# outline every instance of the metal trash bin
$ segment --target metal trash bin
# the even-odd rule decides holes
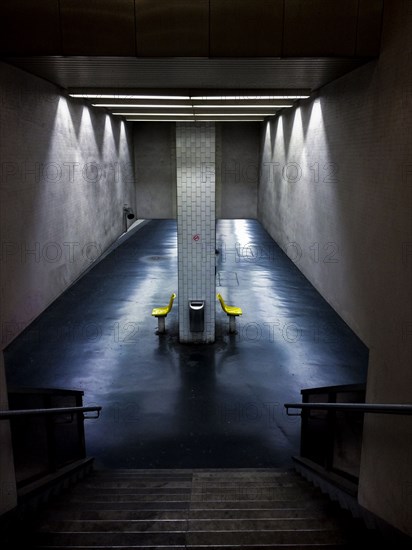
[[[189,308],[190,332],[204,332],[204,317],[205,301],[199,300],[193,300],[189,302]]]

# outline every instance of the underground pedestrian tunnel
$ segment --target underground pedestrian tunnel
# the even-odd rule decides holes
[[[149,3],[144,0],[84,4],[73,0],[7,3],[0,10],[0,105],[1,311],[0,418],[2,496],[0,514],[15,510],[25,494],[61,475],[93,456],[97,469],[299,468],[349,491],[354,506],[411,535],[410,496],[411,313],[410,136],[410,1],[354,1],[198,2]],[[162,328],[151,311],[166,306],[174,292],[177,296]],[[243,311],[235,320],[224,313],[216,294]],[[285,404],[301,405],[301,418],[286,413]],[[190,303],[201,309],[201,321],[190,308]]]

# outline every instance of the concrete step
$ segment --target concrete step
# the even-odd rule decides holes
[[[324,498],[312,499],[311,501],[305,500],[285,500],[273,501],[275,500],[251,501],[246,500],[240,501],[223,500],[211,501],[167,500],[159,500],[143,501],[140,499],[128,500],[124,497],[119,500],[108,498],[105,500],[89,499],[81,500],[80,498],[74,499],[68,499],[66,503],[61,501],[53,503],[53,509],[57,511],[68,510],[74,509],[79,511],[88,510],[104,511],[113,510],[136,511],[169,511],[180,510],[203,511],[210,514],[213,510],[220,511],[226,510],[233,511],[243,511],[251,509],[256,510],[271,510],[276,512],[284,510],[293,509],[314,511],[318,512],[324,510],[326,503]]]
[[[85,491],[83,492],[79,491],[76,493],[71,493],[66,502],[71,503],[80,503],[93,502],[97,503],[112,502],[137,502],[141,503],[158,502],[190,502],[191,496],[190,491],[183,494],[175,493],[157,494],[159,493],[145,494],[138,494],[131,492],[128,494],[119,494],[115,492],[109,494],[105,493],[101,494],[97,494],[94,492]]]
[[[312,507],[317,501],[309,501],[300,499],[290,500],[281,500],[283,499],[275,500],[274,499],[268,500],[245,500],[209,500],[191,501],[190,506],[191,510],[228,509],[247,509],[251,508],[256,509],[271,509],[298,508]],[[323,498],[319,498],[319,503],[321,504],[325,502]]]
[[[306,530],[295,530],[237,531],[192,532],[187,534],[186,540],[188,545],[225,545],[266,544],[303,544],[301,542],[315,544],[343,544],[345,541],[344,536],[335,530],[321,529],[308,529]]]
[[[148,478],[153,477],[182,478],[198,477],[207,478],[226,478],[230,477],[245,478],[252,478],[256,479],[261,478],[283,478],[287,477],[299,479],[299,475],[293,470],[278,470],[274,469],[260,470],[251,470],[245,469],[233,470],[227,470],[223,469],[219,470],[208,469],[180,470],[160,470],[155,469],[151,470],[129,469],[131,470],[94,470],[90,475],[94,477],[125,477]]]
[[[164,488],[146,489],[130,489],[126,488],[114,489],[99,488],[85,489],[79,487],[72,491],[69,499],[76,502],[79,498],[83,501],[105,501],[113,499],[113,501],[124,500],[139,500],[143,501],[162,500],[178,500],[215,501],[240,500],[238,501],[272,500],[276,501],[283,500],[301,500],[307,498],[317,497],[318,490],[309,491],[293,488],[270,488],[248,487],[237,486],[229,489],[223,490],[217,488],[210,490],[206,488],[190,490],[191,489]]]
[[[146,489],[151,490],[159,488],[164,489],[192,489],[192,481],[182,481],[154,480],[150,481],[128,480],[123,481],[121,480],[116,481],[110,480],[98,481],[100,480],[89,480],[85,483],[82,483],[81,487],[88,490],[97,489],[95,490],[109,489],[114,490],[131,489],[142,490]]]
[[[157,474],[121,473],[120,474],[115,471],[111,473],[104,473],[94,472],[87,478],[88,480],[105,481],[122,481],[151,482],[151,481],[155,482],[159,481],[163,482],[190,482],[193,478],[193,474],[189,474],[185,475],[181,474],[177,475],[171,474],[170,475],[164,474]]]
[[[146,550],[206,550],[268,550],[358,550],[358,548],[340,544],[302,544],[256,544],[252,545],[248,544],[244,545],[212,545],[214,546],[204,545],[160,545],[130,546],[117,546],[116,549],[127,550],[145,549]],[[107,550],[114,547],[100,546],[85,546],[45,546],[37,547],[36,550],[42,550],[46,548],[49,550],[55,550],[64,548],[64,550]]]
[[[61,532],[39,533],[36,537],[36,545],[44,547],[53,546],[96,546],[117,547],[128,546],[185,545],[197,545],[210,546],[221,545],[290,544],[342,544],[346,541],[341,534],[333,530],[310,529],[310,530],[239,531],[187,532],[183,531],[163,532],[148,531],[144,532]]]
[[[192,492],[192,500],[216,500],[220,499],[225,500],[289,500],[305,498],[310,498],[319,494],[318,489],[308,488],[286,487],[266,487],[246,486],[240,485],[226,488],[212,487],[207,486],[199,487],[193,487]]]
[[[62,532],[41,533],[37,534],[35,542],[35,547],[45,548],[52,546],[59,546],[63,548],[70,546],[87,546],[92,547],[99,546],[119,548],[126,546],[162,546],[179,545],[184,546],[186,543],[186,532],[139,532],[129,533],[117,532],[83,533],[85,532],[71,533]]]
[[[44,522],[38,527],[38,531],[46,533],[48,532],[81,533],[100,533],[111,532],[115,533],[120,532],[130,533],[143,532],[185,532],[188,528],[188,522],[183,518],[178,520],[131,520],[127,521],[123,520],[118,521],[110,520],[96,520],[88,521],[78,520],[52,521]]]
[[[197,520],[187,519],[137,520],[66,520],[44,521],[38,527],[38,532],[128,532],[167,531],[248,531],[301,530],[338,528],[337,523],[331,520],[315,518],[290,518],[288,519],[217,519]]]
[[[228,479],[223,480],[217,479],[176,479],[154,478],[147,479],[129,478],[101,478],[89,478],[85,486],[89,488],[97,487],[118,488],[129,488],[174,487],[183,488],[192,487],[202,487],[207,486],[219,488],[229,488],[240,485],[247,487],[249,486],[268,487],[298,487],[302,488],[307,487],[303,479],[297,480],[293,478],[257,479],[256,480]]]
[[[294,508],[260,509],[249,508],[245,509],[227,509],[189,510],[189,519],[209,520],[218,519],[224,520],[229,519],[241,520],[280,519],[303,519],[312,518],[316,519],[323,518],[328,518],[330,514],[325,514],[324,509]]]
[[[160,501],[152,502],[130,501],[112,502],[114,501],[101,502],[76,500],[75,502],[68,501],[66,504],[62,502],[54,504],[52,509],[59,510],[64,510],[75,509],[80,511],[93,509],[94,510],[116,510],[139,511],[160,511],[189,510],[191,503],[188,501]]]
[[[112,487],[104,485],[92,487],[85,485],[75,487],[71,493],[73,495],[104,495],[119,494],[117,495],[128,494],[143,495],[151,494],[155,495],[170,494],[186,494],[190,495],[192,491],[190,484],[189,487],[163,486],[159,484],[150,487]]]
[[[77,507],[62,507],[59,509],[55,507],[46,513],[43,513],[40,517],[41,521],[78,520],[90,521],[97,520],[129,521],[142,520],[170,520],[191,519],[195,520],[232,519],[305,519],[310,518],[317,519],[331,516],[326,507],[320,508],[294,508],[262,509],[227,509],[191,510],[187,509],[179,510],[120,510],[109,509],[105,510],[89,509],[82,510]]]
[[[348,548],[340,519],[336,519],[330,501],[311,485],[292,472],[268,469],[260,470],[229,470],[178,470],[129,470],[96,472],[65,495],[56,499],[51,510],[39,515],[35,535],[25,547],[41,549],[88,550],[119,549],[204,549],[281,549],[286,550]]]

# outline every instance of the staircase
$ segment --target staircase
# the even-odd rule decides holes
[[[350,518],[346,516],[319,491],[291,470],[262,469],[258,470],[118,470],[96,471],[69,491],[53,500],[46,511],[40,512],[22,540],[24,548],[76,550],[117,548],[126,550],[134,548],[165,549],[237,548],[242,549],[298,549],[360,548],[369,535]]]

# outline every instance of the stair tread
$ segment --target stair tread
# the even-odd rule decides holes
[[[163,532],[154,531],[138,532],[77,532],[37,533],[36,538],[39,544],[54,544],[57,540],[59,544],[70,545],[82,544],[97,545],[95,544],[110,545],[147,544],[205,544],[209,545],[213,544],[267,544],[271,543],[294,544],[305,542],[310,542],[314,544],[323,543],[345,543],[344,535],[333,529],[307,529],[297,531],[293,530],[231,531],[207,531],[187,532],[183,531]]]
[[[83,501],[69,501],[65,504],[61,503],[53,505],[55,509],[98,510],[140,510],[144,511],[165,510],[214,510],[245,510],[249,509],[256,510],[273,510],[292,509],[321,510],[326,507],[326,502],[323,498],[316,501],[309,502],[305,500],[298,500],[290,501],[286,500],[276,501],[197,501],[182,500],[176,501],[168,500],[147,502],[126,500],[120,501],[97,501],[93,500]]]
[[[45,520],[79,519],[86,520],[110,519],[115,520],[152,519],[178,519],[187,517],[193,519],[242,519],[250,517],[252,519],[255,517],[259,519],[284,518],[292,517],[302,519],[309,517],[317,518],[321,516],[325,517],[327,510],[322,509],[308,508],[250,509],[194,510],[185,509],[183,510],[115,510],[111,509],[105,510],[79,510],[78,507],[57,509],[55,508],[42,514],[40,519]]]
[[[43,532],[98,532],[115,531],[124,532],[147,531],[173,531],[177,530],[188,531],[215,531],[226,530],[230,531],[247,530],[270,530],[329,529],[338,525],[330,519],[317,518],[266,519],[262,518],[246,519],[184,519],[140,520],[66,520],[44,521],[38,526],[38,531]]]
[[[324,550],[352,550],[352,548],[342,544],[335,544],[323,543],[315,544],[309,543],[307,544],[301,543],[299,544],[257,544],[252,545],[248,544],[244,545],[193,545],[189,544],[181,545],[161,545],[129,546],[110,546],[111,549],[132,550],[144,548],[146,550],[183,550],[187,549],[192,550],[203,550],[208,548],[215,550],[274,550],[278,549],[285,550],[315,550],[319,549]],[[56,549],[73,550],[107,550],[108,546],[46,546],[42,545],[41,547],[35,547],[39,550],[43,550],[46,548],[50,550]]]
[[[185,548],[195,550],[203,548],[224,549],[268,549],[349,548],[343,526],[328,498],[293,471],[276,469],[176,470],[102,470],[94,472],[66,493],[55,499],[52,508],[39,514],[27,548],[74,550],[120,548],[124,550],[135,548],[179,550]]]

